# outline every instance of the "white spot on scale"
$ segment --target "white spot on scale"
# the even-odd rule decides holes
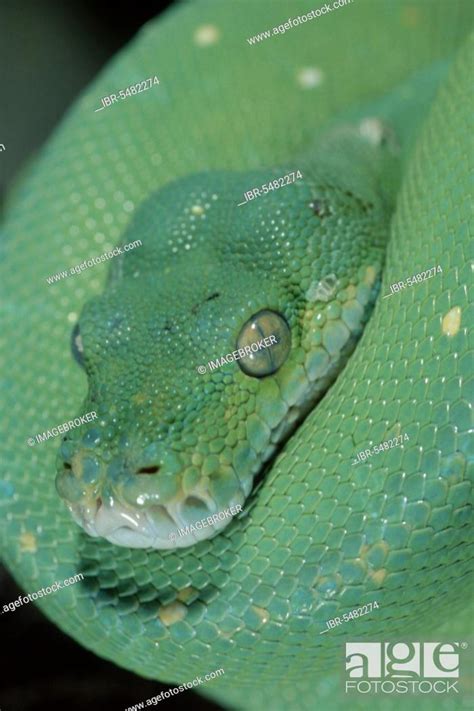
[[[164,625],[168,627],[184,619],[187,614],[187,610],[186,606],[176,601],[167,605],[163,605],[159,608],[158,615],[161,621]]]
[[[460,306],[456,306],[451,309],[442,319],[442,330],[443,334],[451,337],[457,334],[460,328],[461,322],[461,316],[462,314]]]
[[[197,28],[194,33],[194,43],[200,47],[205,47],[210,46],[217,43],[219,39],[220,35],[218,28],[214,25],[207,24],[209,25],[202,25]]]
[[[366,118],[360,122],[359,127],[360,135],[368,141],[371,145],[378,146],[381,142],[384,135],[384,125],[378,118]]]
[[[324,79],[324,74],[319,68],[315,67],[305,67],[300,69],[297,73],[297,81],[301,88],[306,89],[310,89],[315,88],[321,85]]]
[[[193,205],[191,209],[192,214],[195,215],[202,215],[204,212],[204,208],[200,205]]]
[[[23,532],[20,536],[19,543],[20,541],[20,548],[21,552],[37,553],[37,540],[35,536],[30,532]]]

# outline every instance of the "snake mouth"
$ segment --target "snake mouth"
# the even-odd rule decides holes
[[[188,447],[176,448],[161,437],[143,447],[124,438],[106,458],[90,442],[66,443],[61,453],[55,487],[76,521],[91,537],[101,537],[115,545],[132,548],[170,549],[183,548],[213,537],[230,523],[230,516],[221,514],[235,506],[242,506],[252,492],[258,489],[269,468],[293,434],[335,381],[355,348],[378,292],[380,272],[378,264],[366,268],[359,286],[349,285],[322,326],[315,323],[305,336],[305,363],[283,374],[270,389],[270,398],[258,408],[252,403],[253,411],[237,433],[237,418],[229,422],[229,438],[214,441],[215,451],[208,445],[209,435],[202,437],[202,453],[197,445],[199,439],[193,435]]]
[[[186,547],[214,536],[228,524],[228,514],[217,513],[211,501],[204,502],[193,497],[189,497],[183,502],[172,502],[165,505],[154,505],[142,510],[136,510],[122,502],[110,498],[104,502],[100,497],[89,504],[77,504],[67,503],[67,507],[76,523],[90,536],[104,538],[112,544],[132,548],[172,549]],[[203,512],[202,518],[191,524],[186,510],[191,501],[198,504]],[[229,504],[228,510],[242,511],[241,498],[236,496],[234,501]]]

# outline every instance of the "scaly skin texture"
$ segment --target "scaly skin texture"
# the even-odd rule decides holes
[[[246,514],[213,539],[177,552],[133,550],[88,537],[74,524],[54,488],[56,440],[28,449],[26,438],[71,418],[86,398],[87,380],[69,353],[70,332],[85,302],[104,290],[105,271],[100,266],[48,287],[46,277],[118,243],[133,209],[169,181],[206,170],[247,171],[267,166],[291,165],[320,127],[341,110],[386,93],[418,68],[454,54],[470,22],[468,4],[358,3],[251,48],[244,39],[287,18],[288,5],[261,1],[250,12],[241,4],[191,4],[146,29],[79,101],[12,202],[3,232],[7,253],[4,374],[8,411],[16,425],[7,432],[1,487],[1,536],[3,557],[26,592],[83,571],[85,580],[43,600],[40,606],[56,624],[97,653],[148,677],[180,682],[223,666],[225,675],[202,689],[228,706],[314,709],[316,697],[329,709],[338,708],[339,680],[344,641],[365,638],[388,641],[416,632],[423,639],[437,638],[436,619],[459,608],[467,575],[470,489],[467,442],[469,408],[466,401],[468,240],[467,165],[469,103],[466,99],[472,44],[458,56],[418,138],[397,196],[381,292],[392,283],[441,263],[443,273],[390,299],[380,300],[356,350],[336,384],[292,436],[245,507]],[[156,89],[95,115],[98,98],[156,72],[162,83]],[[406,432],[411,441],[354,468],[351,463],[356,451]],[[381,607],[371,614],[320,637],[327,620],[375,599]],[[326,77],[320,88],[304,89],[298,79],[301,68],[322,64]],[[197,26],[211,22],[220,32],[214,45],[202,47],[193,39]],[[308,9],[295,1],[291,16]],[[369,702],[350,698],[351,709]],[[289,200],[288,188],[281,188],[280,201]],[[180,376],[169,368],[170,383]],[[386,52],[388,38],[397,51]],[[131,379],[137,364],[129,362]],[[134,296],[125,290],[124,303]]]
[[[147,200],[124,236],[125,243],[140,238],[140,248],[115,260],[105,294],[86,305],[76,330],[91,388],[83,411],[98,410],[99,421],[72,431],[62,441],[57,487],[86,531],[129,547],[175,548],[175,531],[243,502],[252,489],[253,477],[327,388],[344,363],[361,334],[377,294],[393,204],[382,188],[395,161],[387,144],[372,145],[355,131],[338,129],[334,137],[322,137],[322,148],[300,166],[305,178],[239,210],[235,199],[250,185],[259,185],[290,170],[285,168],[240,174],[214,171],[173,182]],[[269,374],[266,353],[259,368],[267,377],[253,377],[234,362],[200,375],[196,366],[235,349],[244,325],[255,315],[260,331],[279,340],[268,349],[272,358],[282,352],[276,372]],[[334,293],[325,301],[311,295],[314,285],[334,274]],[[194,535],[177,538],[180,545],[196,543]],[[216,532],[205,528],[201,540]]]

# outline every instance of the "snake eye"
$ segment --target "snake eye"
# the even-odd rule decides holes
[[[71,336],[71,350],[74,357],[80,366],[84,368],[84,350],[79,325],[80,324],[76,323],[72,331]]]
[[[291,348],[291,334],[290,329],[284,317],[280,314],[274,311],[264,309],[253,315],[243,326],[237,340],[237,349],[244,350],[246,355],[242,357],[237,361],[240,368],[245,374],[255,377],[264,377],[277,371],[285,361]]]

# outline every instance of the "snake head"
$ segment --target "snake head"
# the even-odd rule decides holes
[[[141,239],[142,246],[114,259],[104,293],[86,303],[73,336],[74,349],[87,373],[90,388],[84,408],[99,413],[96,423],[67,433],[61,445],[56,486],[76,521],[92,536],[100,536],[117,545],[159,549],[187,546],[216,534],[233,518],[224,512],[244,506],[256,479],[337,376],[359,339],[377,294],[390,213],[374,165],[373,148],[359,148],[322,151],[301,169],[303,177],[238,207],[242,194],[296,170],[285,168],[248,173],[210,172],[179,179],[153,194],[138,210],[123,240]]]

